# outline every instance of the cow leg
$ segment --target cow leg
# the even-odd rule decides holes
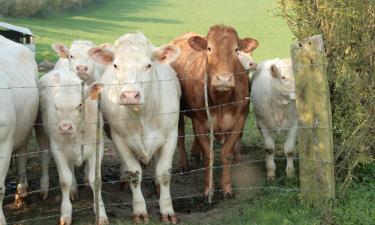
[[[97,214],[96,210],[96,206],[95,204],[96,200],[95,189],[96,188],[95,181],[96,181],[95,172],[96,156],[94,153],[88,160],[86,164],[88,168],[88,174],[89,184],[93,192],[94,200],[94,210],[95,214]],[[99,219],[98,224],[101,225],[109,224],[101,194],[101,188],[102,184],[100,179],[99,192],[98,190],[99,196],[98,195],[99,209]],[[99,164],[99,168],[101,168],[101,164],[103,156],[103,149],[100,154]],[[99,177],[101,180],[101,169],[99,169]]]
[[[182,172],[185,172],[189,171],[189,164],[186,152],[185,145],[185,123],[184,118],[185,120],[184,114],[180,113],[179,117],[178,130],[178,141],[179,159],[179,165]]]
[[[123,142],[122,138],[118,138],[117,139],[118,135],[112,135],[119,153],[127,168],[126,175],[127,173],[127,178],[130,182],[130,187],[133,194],[133,222],[137,224],[142,223],[142,218],[144,223],[149,223],[149,217],[147,212],[146,205],[141,189],[142,174],[142,170],[141,166],[139,162],[135,157],[133,153]]]
[[[77,183],[75,175],[75,166],[73,162],[69,162],[69,166],[72,176],[72,183],[70,191],[70,198],[73,202],[74,201],[78,200],[78,190]]]
[[[198,164],[201,162],[201,157],[202,151],[201,146],[198,141],[197,138],[194,138],[194,140],[191,152],[191,158],[194,159],[195,159],[195,163]]]
[[[210,190],[209,186],[210,182],[210,176],[209,178],[210,168],[209,170],[210,162],[210,154],[209,137],[206,135],[199,135],[195,137],[198,141],[197,143],[199,144],[202,151],[202,152],[204,163],[205,168],[204,191],[205,196],[208,196],[210,192],[212,192],[215,190]],[[200,134],[207,133],[207,130],[206,130],[203,125],[205,123],[196,119],[192,119],[193,123],[194,133],[196,134]],[[212,183],[214,183],[214,179],[212,177]]]
[[[63,152],[58,149],[54,150],[53,145],[53,143],[51,143],[51,147],[53,156],[55,161],[59,176],[60,188],[61,188],[62,196],[61,210],[60,225],[70,225],[72,222],[72,205],[70,199],[70,192],[72,185],[73,179],[73,175],[70,168],[70,164]]]
[[[42,175],[40,179],[40,185],[41,191],[40,195],[43,200],[47,199],[48,195],[49,187],[49,174],[50,154],[50,149],[49,151],[50,146],[48,138],[44,132],[44,130],[42,126],[37,126],[38,125],[34,126],[35,131],[37,143],[39,147],[39,155],[41,160],[42,170]]]
[[[24,206],[25,204],[25,198],[27,197],[28,193],[28,183],[26,174],[26,170],[27,156],[24,154],[27,154],[27,143],[23,144],[17,151],[16,149],[16,154],[19,156],[16,156],[17,174],[19,179],[15,196],[15,206],[16,208],[20,208]]]
[[[172,138],[168,138],[167,141],[161,149],[160,149],[156,166],[156,174],[157,182],[160,188],[160,198],[159,202],[161,217],[162,222],[168,224],[170,223],[175,224],[177,223],[177,219],[175,215],[172,203],[170,192],[170,185],[172,165],[173,157],[177,140]],[[176,133],[177,131],[170,136]]]
[[[242,158],[241,153],[242,146],[241,143],[241,136],[237,141],[235,145],[234,155],[235,159],[235,161],[236,163],[240,163]]]
[[[294,177],[295,172],[293,160],[295,156],[295,150],[294,148],[296,140],[298,128],[298,123],[296,122],[293,127],[289,130],[288,131],[285,143],[284,144],[284,152],[287,159],[286,173],[288,178]]]
[[[4,132],[0,129],[0,156],[1,154],[0,161],[0,225],[6,225],[6,221],[4,216],[2,207],[5,191],[5,184],[4,184],[9,167],[10,166],[11,156],[13,148],[13,132]]]
[[[265,148],[266,152],[266,171],[267,169],[266,176],[268,181],[273,181],[277,178],[275,173],[276,169],[276,165],[274,161],[274,153],[275,145],[272,133],[261,121],[258,121],[258,126],[262,134],[264,141]]]
[[[120,185],[121,190],[128,191],[129,189],[129,180],[128,182],[126,174],[127,168],[125,164],[124,164],[123,160],[120,160],[120,182],[121,180]]]
[[[232,191],[231,178],[230,167],[236,152],[235,146],[239,143],[241,135],[241,131],[242,131],[245,123],[246,117],[247,116],[241,116],[237,121],[233,129],[227,136],[224,144],[221,151],[221,158],[223,166],[223,170],[221,182],[221,185],[224,197],[228,197],[232,196]]]

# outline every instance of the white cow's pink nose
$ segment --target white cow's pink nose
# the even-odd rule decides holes
[[[80,65],[76,67],[77,72],[80,73],[87,73],[88,69],[88,67],[86,66]]]
[[[72,123],[70,122],[61,122],[59,125],[60,132],[64,134],[70,134],[74,132],[74,127]]]
[[[123,104],[140,104],[141,96],[139,91],[123,91],[120,97],[122,105]]]

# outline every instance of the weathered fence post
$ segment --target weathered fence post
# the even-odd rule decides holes
[[[100,127],[101,119],[101,94],[100,92],[98,93],[97,104],[98,104],[97,109],[97,114],[96,135],[96,150],[95,171],[95,202],[96,220],[96,224],[100,225],[99,224],[99,216],[100,218],[99,211],[99,197],[101,186],[101,176],[100,169],[101,171],[100,164],[100,145],[102,140],[101,139],[101,125]]]
[[[331,107],[327,74],[327,60],[322,36],[317,35],[295,43],[291,47],[291,54],[296,87],[297,103],[297,108],[299,116],[299,124],[298,149],[300,160],[299,164],[300,170],[300,180],[301,192],[303,201],[310,203],[316,203],[335,197],[334,171],[332,122]]]

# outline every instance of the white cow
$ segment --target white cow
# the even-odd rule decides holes
[[[52,47],[57,54],[61,57],[55,65],[54,69],[65,69],[70,70],[76,73],[85,83],[89,85],[98,80],[99,80],[103,73],[104,73],[105,67],[101,65],[94,62],[88,55],[88,50],[96,46],[90,41],[81,40],[77,40],[72,43],[69,50],[64,44],[56,43],[53,44]]]
[[[106,71],[101,80],[104,84],[103,97],[103,114],[109,120],[112,138],[119,153],[127,168],[127,177],[130,181],[130,186],[133,193],[133,223],[148,223],[149,219],[144,198],[141,190],[142,172],[141,163],[147,165],[152,158],[156,158],[156,183],[160,189],[160,199],[159,204],[163,222],[177,222],[174,212],[170,192],[170,183],[173,155],[177,144],[179,110],[181,91],[175,72],[169,64],[179,56],[180,49],[173,45],[168,45],[157,48],[152,45],[142,33],[126,34],[116,41],[113,52],[105,48],[92,48],[89,53],[94,60],[104,65],[112,65]]]
[[[27,152],[27,145],[36,118],[39,101],[38,91],[36,83],[37,75],[37,65],[35,61],[33,53],[23,46],[7,39],[0,35],[0,119],[0,225],[6,224],[2,209],[2,205],[5,191],[4,183],[9,166],[13,148],[17,154],[23,154]],[[27,183],[25,171],[26,159],[26,154],[16,157],[17,162],[18,174],[20,178],[17,188],[17,196],[20,197],[27,195]]]
[[[95,83],[87,88],[84,109],[85,115],[85,122],[81,124],[81,113],[82,108],[81,99],[81,80],[77,77],[75,73],[67,70],[53,70],[40,79],[38,85],[40,93],[40,109],[44,126],[45,133],[48,137],[54,159],[57,167],[62,195],[61,214],[60,225],[69,225],[72,221],[72,205],[69,197],[77,192],[77,186],[74,174],[74,166],[80,166],[85,160],[88,167],[88,172],[89,184],[95,194],[95,165],[97,114],[97,93],[101,90],[101,86]],[[101,190],[99,190],[99,205],[100,209],[99,214],[99,224],[107,224],[108,222],[104,206],[101,195]],[[104,150],[102,128],[103,124],[101,117],[100,129],[100,165],[102,160]],[[84,149],[81,153],[81,145],[84,145]],[[82,138],[82,129],[84,130]]]
[[[251,72],[255,71],[257,68],[257,64],[255,60],[254,60],[252,56],[252,52],[247,53],[242,51],[239,51],[237,52],[239,60],[246,71]]]
[[[54,68],[56,70],[69,70],[77,74],[78,77],[82,80],[88,85],[92,84],[92,83],[97,81],[101,77],[105,70],[105,67],[93,61],[88,55],[88,50],[91,48],[96,47],[91,41],[79,40],[74,41],[69,50],[64,44],[56,43],[53,44],[52,47],[57,54],[61,57],[56,64]],[[48,197],[49,181],[49,168],[50,156],[49,151],[50,147],[44,131],[39,125],[35,127],[38,145],[41,150],[41,154],[40,155],[42,163],[42,176],[40,180],[41,191],[41,195],[42,199],[46,199]],[[85,182],[88,182],[88,169],[89,168],[85,167]],[[77,193],[71,196],[73,200],[77,197]],[[43,123],[39,115],[38,119],[38,123]]]
[[[290,59],[276,59],[262,62],[254,73],[252,80],[251,96],[258,128],[263,135],[265,148],[267,153],[266,161],[267,177],[268,181],[273,181],[276,177],[275,173],[276,167],[274,160],[274,153],[275,145],[273,135],[282,131],[286,132],[286,139],[284,145],[284,152],[287,158],[286,175],[290,177],[294,176],[294,170],[293,159],[295,155],[294,147],[296,139],[298,127],[298,122],[295,98],[295,88],[293,71]]]

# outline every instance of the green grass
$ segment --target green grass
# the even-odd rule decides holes
[[[50,47],[53,42],[60,42],[69,44],[76,39],[88,39],[97,43],[112,42],[124,33],[142,31],[156,46],[167,43],[177,36],[189,31],[194,31],[205,35],[209,27],[214,24],[222,23],[234,26],[242,37],[250,36],[260,41],[260,46],[255,52],[255,57],[257,61],[278,57],[289,57],[289,47],[292,41],[292,36],[285,22],[280,18],[274,16],[272,9],[275,5],[274,0],[238,0],[234,1],[220,0],[189,0],[185,1],[175,0],[109,0],[101,4],[89,6],[85,8],[66,13],[39,18],[1,18],[1,20],[30,28],[37,36],[37,60],[50,59],[56,59],[56,55],[52,51]]]

